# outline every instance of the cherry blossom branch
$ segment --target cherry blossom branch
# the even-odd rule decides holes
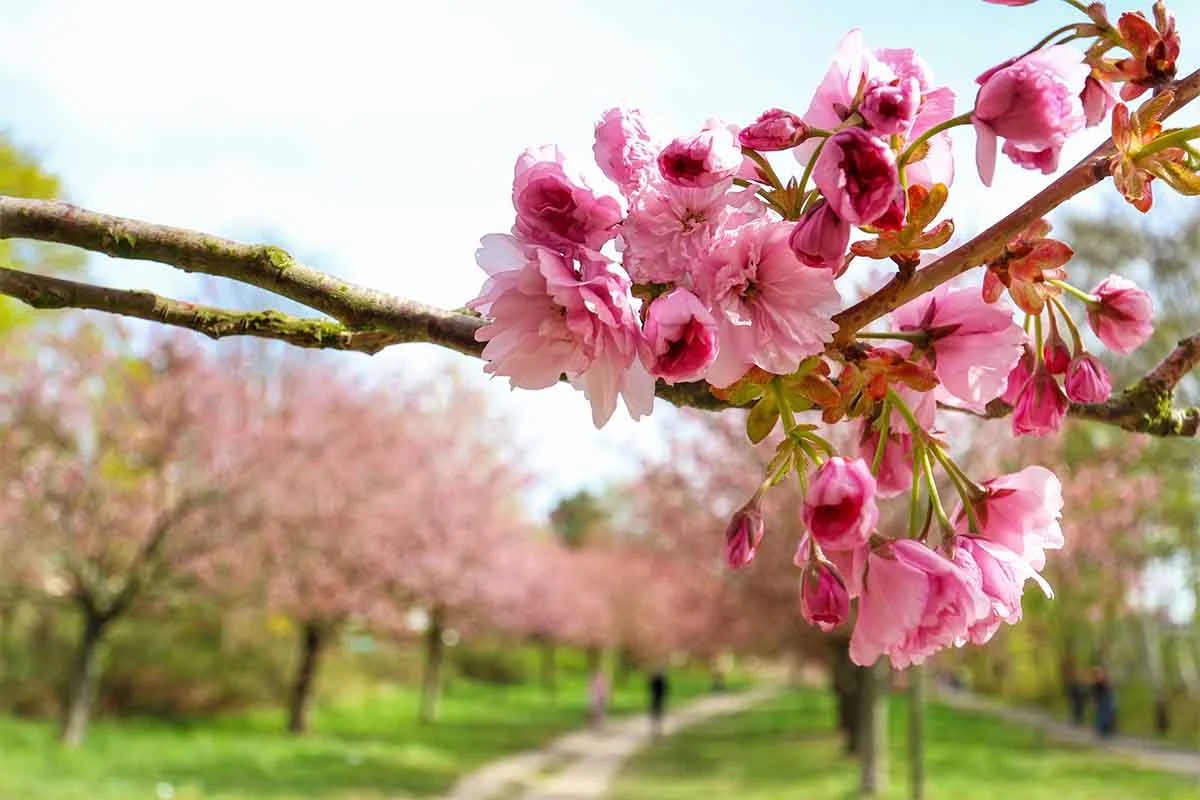
[[[273,310],[245,312],[176,300],[146,291],[117,289],[3,268],[0,268],[0,292],[38,309],[77,308],[102,311],[193,330],[215,339],[233,336],[252,336],[283,341],[298,347],[347,350],[373,354],[396,342],[398,338],[390,332],[377,330],[355,331],[333,320],[295,317]]]
[[[875,293],[834,316],[839,326],[833,345],[836,349],[851,343],[856,332],[899,307],[970,269],[984,264],[1000,252],[1007,243],[1034,221],[1042,217],[1069,199],[1109,177],[1108,160],[1115,152],[1111,137],[1044,189],[1011,213],[972,239],[923,268],[910,274],[899,273]],[[1173,98],[1163,117],[1171,115],[1200,95],[1200,69],[1172,84]]]
[[[1162,437],[1194,437],[1200,434],[1200,406],[1176,407],[1173,402],[1175,390],[1183,377],[1200,364],[1200,334],[1195,334],[1178,342],[1174,350],[1149,373],[1106,403],[1098,404],[1071,403],[1069,413],[1070,417],[1109,424],[1132,432],[1145,433]],[[997,418],[1008,416],[1012,411],[1012,407],[1000,400],[993,400],[980,417]],[[941,405],[943,409],[960,411],[964,409]]]

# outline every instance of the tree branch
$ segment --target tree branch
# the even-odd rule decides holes
[[[65,244],[119,258],[154,261],[183,270],[228,278],[270,291],[328,315],[352,330],[383,330],[393,335],[392,343],[429,342],[477,357],[483,347],[473,339],[482,322],[477,317],[436,308],[350,283],[305,266],[279,247],[245,244],[194,231],[93,212],[62,202],[0,196],[0,239],[24,238]]]
[[[377,330],[355,331],[333,320],[295,317],[276,311],[243,312],[181,301],[144,291],[121,290],[9,269],[0,268],[0,293],[10,296],[38,309],[78,308],[102,311],[190,329],[215,339],[233,336],[252,336],[283,341],[298,347],[348,350],[373,354],[398,341],[391,332]]]

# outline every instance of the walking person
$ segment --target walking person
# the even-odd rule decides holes
[[[668,680],[665,672],[661,667],[654,671],[648,683],[652,737],[657,738],[661,735],[663,718],[669,689]]]
[[[590,724],[593,729],[599,729],[603,725],[606,714],[609,692],[609,686],[607,677],[602,669],[596,669],[590,684],[590,695],[589,712]]]
[[[1092,670],[1092,692],[1095,705],[1095,724],[1098,735],[1102,737],[1108,737],[1114,734],[1116,730],[1116,699],[1114,689],[1104,669],[1096,665]]]

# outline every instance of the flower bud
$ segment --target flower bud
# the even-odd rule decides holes
[[[1034,357],[1031,349],[1026,345],[1020,358],[1009,374],[1005,391],[1000,397],[1003,402],[1011,406],[1015,405],[1023,389],[1033,374]]]
[[[921,98],[920,85],[916,78],[900,79],[887,83],[875,83],[867,88],[859,111],[875,133],[883,135],[890,135],[904,132],[912,126],[920,106]]]
[[[827,140],[814,166],[812,178],[839,217],[852,224],[870,224],[887,211],[900,187],[899,176],[895,153],[886,142],[859,128],[851,128],[833,135]]]
[[[1047,367],[1051,373],[1057,375],[1065,373],[1071,361],[1071,353],[1066,343],[1062,338],[1057,329],[1053,329],[1043,344],[1043,358]]]
[[[733,515],[726,530],[726,563],[732,569],[740,569],[751,563],[762,540],[764,534],[765,524],[761,508],[761,494],[756,493],[747,504]]]
[[[1012,429],[1015,436],[1030,435],[1042,436],[1057,433],[1061,428],[1069,407],[1069,400],[1052,374],[1042,364],[1024,386],[1015,404],[1012,419]]]
[[[717,324],[709,311],[692,292],[682,288],[677,288],[657,298],[650,304],[643,328],[645,344],[641,354],[643,364],[652,376],[663,378],[668,384],[699,380],[717,356]]]
[[[1109,275],[1091,293],[1097,297],[1097,301],[1090,304],[1087,312],[1089,324],[1095,334],[1108,348],[1118,353],[1127,354],[1138,348],[1153,333],[1153,326],[1151,322],[1153,306],[1150,296],[1128,279],[1115,275]]]
[[[763,112],[754,123],[742,129],[738,136],[739,143],[744,147],[762,152],[781,151],[795,147],[807,139],[809,131],[808,126],[796,114],[775,108]]]
[[[862,458],[849,461],[841,457],[833,457],[819,467],[810,483],[802,511],[803,522],[816,541],[823,549],[838,550],[853,549],[867,541],[878,520],[878,509],[875,500],[877,485],[868,465]]]
[[[686,188],[704,188],[712,186],[734,175],[742,165],[744,157],[731,130],[723,127],[711,127],[692,137],[681,137],[674,140],[663,149],[658,157],[659,170],[668,182]]]
[[[801,613],[806,621],[824,632],[830,632],[848,618],[850,601],[846,585],[830,563],[811,561],[805,568],[802,574],[801,597]]]
[[[1074,402],[1087,403],[1104,403],[1110,398],[1112,390],[1111,380],[1103,364],[1091,354],[1085,353],[1072,360],[1066,372],[1065,387],[1067,397]]]
[[[850,225],[839,217],[823,199],[813,205],[798,221],[790,236],[789,244],[798,259],[808,266],[833,269],[835,273],[840,271],[845,261],[851,232]]]

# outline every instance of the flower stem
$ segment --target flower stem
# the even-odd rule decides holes
[[[872,474],[878,477],[879,472],[882,464],[890,431],[891,415],[889,399],[885,398],[881,410],[881,415],[879,421],[879,441],[873,458],[872,467]]]
[[[1078,356],[1084,349],[1080,332],[1078,327],[1065,305],[1061,300],[1056,297],[1051,296],[1049,299],[1062,317],[1072,337],[1073,349],[1073,355]]]
[[[1056,279],[1051,279],[1048,283],[1063,290],[1076,297],[1085,303],[1090,305],[1099,302],[1098,298],[1064,281]]]
[[[924,331],[906,332],[882,332],[860,331],[856,333],[857,338],[868,339],[902,340],[916,344],[923,343],[928,339],[928,333]]]
[[[828,138],[822,138],[815,149],[803,173],[801,181],[799,185],[799,192],[800,196],[804,196],[810,178],[816,162],[828,141]]]
[[[932,466],[932,460],[929,455],[928,448],[922,448],[922,467],[925,477],[931,502],[940,527],[945,535],[953,534],[953,527],[942,505],[934,477]]]
[[[1046,45],[1057,36],[1077,29],[1081,23],[1070,23],[1054,30],[1029,49],[1022,55],[1027,55],[1040,49]]]
[[[1034,361],[1035,371],[1042,364],[1044,353],[1043,326],[1041,314],[1034,315],[1034,327],[1035,331],[1034,338]]]
[[[1179,147],[1195,139],[1200,138],[1200,125],[1199,125],[1168,132],[1154,139],[1139,149],[1134,159],[1139,159],[1144,156],[1151,155],[1171,147]]]
[[[784,188],[781,181],[766,157],[754,150],[749,148],[742,148],[742,152],[757,164],[764,174],[775,188],[780,189]]]
[[[976,499],[975,493],[981,491],[981,487],[977,487],[961,470],[958,466],[940,446],[934,445],[930,449],[954,484],[957,492],[959,493],[968,522],[970,533],[977,534],[981,531],[974,503]]]
[[[887,400],[892,406],[902,417],[912,433],[914,438],[914,445],[924,437],[924,431],[911,411],[900,396],[894,390],[889,388],[886,397]]]
[[[924,457],[924,443],[914,438],[913,447],[913,464],[908,526],[908,538],[915,539],[919,535],[920,521],[919,513],[920,497],[920,490],[922,471],[921,464]]]
[[[967,112],[934,126],[922,134],[910,143],[900,156],[897,163],[900,168],[904,167],[920,146],[939,133],[954,127],[970,124],[972,119],[972,112]]]

